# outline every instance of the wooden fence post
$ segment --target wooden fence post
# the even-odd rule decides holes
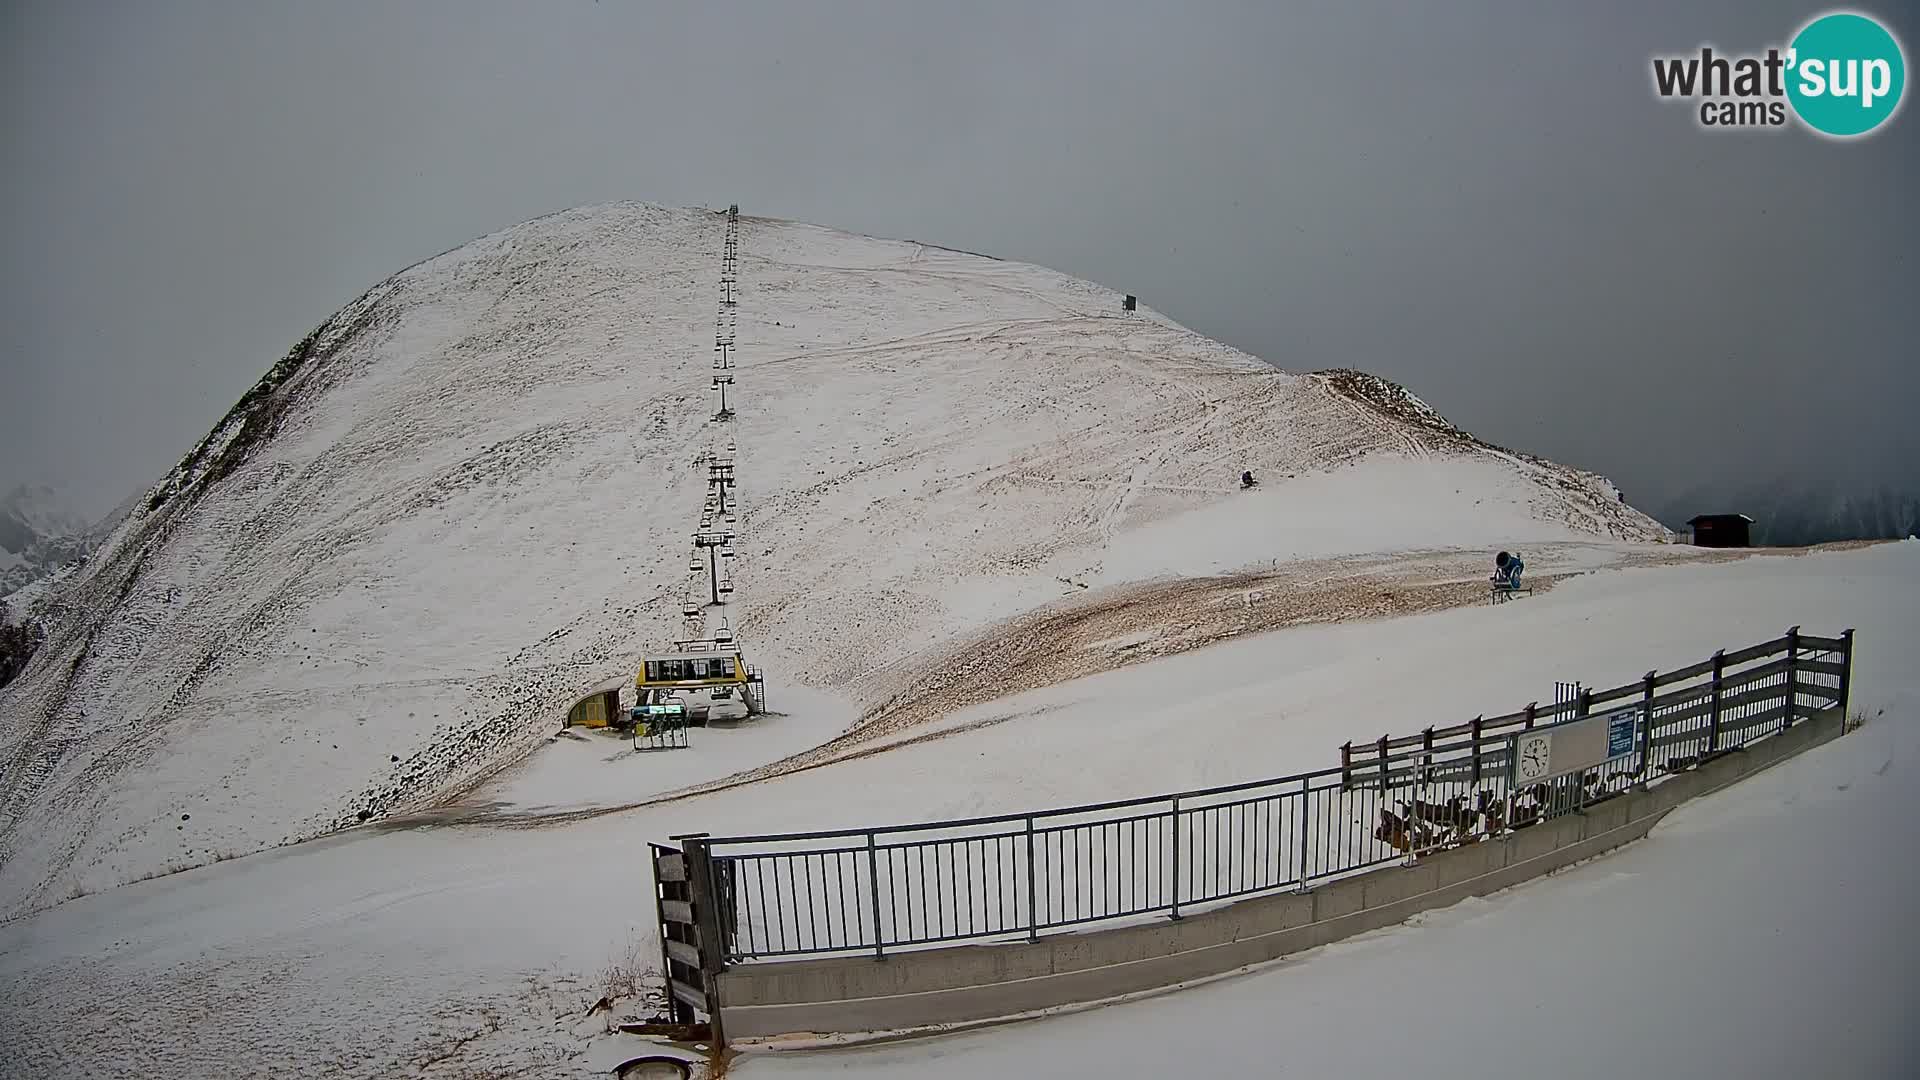
[[[661,941],[662,963],[661,971],[670,1018],[674,1023],[691,1024],[695,1018],[692,1007],[673,992],[673,954],[669,944],[675,941],[673,926],[666,917],[665,904],[671,886],[679,886],[675,900],[684,895],[684,870],[680,872],[679,877],[671,880],[662,871],[663,854],[668,850],[657,844],[649,844],[649,852],[655,886],[656,915]],[[684,856],[677,850],[670,854],[681,859],[680,867],[684,869]]]
[[[725,947],[721,932],[720,901],[707,839],[704,835],[682,837],[688,870],[688,882],[697,933],[699,954],[712,1041],[718,1047],[726,1047],[718,975],[725,970]]]

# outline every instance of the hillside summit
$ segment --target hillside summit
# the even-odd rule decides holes
[[[573,210],[513,227],[414,266],[378,284],[301,340],[134,510],[92,558],[33,604],[47,640],[0,699],[0,917],[75,895],[427,806],[519,757],[553,730],[569,703],[675,635],[687,582],[686,539],[706,486],[694,456],[712,435],[712,339],[723,216],[630,203]],[[1075,592],[1308,556],[1595,537],[1651,542],[1667,535],[1600,478],[1477,442],[1397,386],[1357,372],[1286,373],[1145,311],[1123,312],[1120,294],[1034,266],[744,215],[740,227],[736,414],[741,508],[738,579],[750,599],[735,627],[773,685],[813,684],[873,708],[890,690],[866,677]],[[1254,493],[1233,490],[1242,469],[1262,479]]]

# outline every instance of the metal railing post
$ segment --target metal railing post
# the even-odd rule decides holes
[[[1482,738],[1483,715],[1475,718],[1471,725],[1472,752],[1471,771],[1471,785],[1477,788],[1482,779],[1483,771],[1481,742]]]
[[[1650,782],[1653,767],[1651,757],[1651,743],[1653,727],[1653,700],[1655,695],[1657,670],[1651,670],[1644,675],[1643,686],[1641,731],[1639,741],[1641,783],[1643,788]]]
[[[1850,628],[1842,633],[1843,649],[1843,673],[1841,677],[1840,696],[1842,727],[1842,734],[1846,732],[1850,714],[1851,664],[1854,652],[1854,629]]]
[[[1786,697],[1780,730],[1783,734],[1792,726],[1797,702],[1797,678],[1799,643],[1799,626],[1795,625],[1788,630],[1785,637],[1786,643]]]
[[[1171,818],[1172,835],[1171,854],[1171,869],[1172,877],[1170,918],[1177,920],[1181,917],[1179,909],[1180,903],[1181,834],[1180,807],[1180,800],[1177,795],[1171,798],[1172,807]]]
[[[1027,875],[1028,879],[1027,896],[1029,941],[1038,942],[1038,926],[1036,892],[1037,866],[1033,818],[1030,814],[1025,820],[1025,836],[1027,859]]]
[[[1341,788],[1343,792],[1350,790],[1352,785],[1352,777],[1351,773],[1352,763],[1352,743],[1351,739],[1340,746],[1341,760]]]
[[[1588,799],[1587,793],[1588,788],[1586,771],[1582,771],[1575,779],[1577,790],[1575,804],[1575,812],[1583,815]],[[1576,717],[1584,718],[1590,715],[1591,703],[1591,691],[1582,687],[1576,700]],[[1599,774],[1604,778],[1605,772],[1604,763]]]
[[[1706,753],[1711,754],[1717,750],[1721,720],[1722,687],[1724,668],[1724,650],[1718,650],[1713,657],[1710,716]]]
[[[878,961],[885,958],[877,867],[877,850],[875,834],[870,830],[866,835],[868,860],[871,890],[875,957]]]
[[[1409,818],[1410,825],[1415,819],[1419,820],[1424,829],[1428,824],[1425,811],[1418,809],[1436,795],[1431,789],[1433,778],[1433,762],[1434,728],[1430,726],[1422,732],[1421,748],[1410,769],[1410,777],[1413,800]],[[1406,865],[1411,866],[1417,863],[1424,849],[1415,841],[1411,827],[1409,831]]]
[[[1388,749],[1389,737],[1383,734],[1379,740],[1377,746],[1378,767],[1381,795],[1383,803],[1390,784],[1390,773],[1388,759]]]
[[[1517,789],[1519,784],[1517,761],[1518,735],[1510,735],[1505,738],[1507,765],[1507,779],[1502,824],[1504,832],[1512,832],[1515,827],[1515,813]]]
[[[1308,845],[1310,833],[1309,819],[1310,807],[1310,782],[1308,777],[1302,776],[1301,781],[1301,810],[1297,817],[1296,826],[1299,836],[1300,869],[1297,884],[1297,891],[1307,891],[1310,874]]]

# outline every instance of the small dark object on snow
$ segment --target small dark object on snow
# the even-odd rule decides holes
[[[1250,471],[1243,471],[1240,482],[1240,486],[1243,491],[1257,485],[1258,482]]]

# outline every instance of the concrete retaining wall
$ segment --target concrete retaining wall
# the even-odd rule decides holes
[[[964,945],[890,954],[736,965],[718,977],[724,1027],[730,1039],[801,1033],[836,1034],[899,1030],[1001,1019],[1042,1009],[1103,1000],[1235,970],[1404,921],[1416,913],[1497,891],[1641,838],[1675,805],[1725,786],[1842,733],[1843,712],[1837,707],[1821,711],[1792,729],[1653,786],[1503,837],[1422,857],[1415,866],[1391,866],[1318,886],[1309,891],[1257,897],[1175,920],[1055,935],[1036,942]]]

